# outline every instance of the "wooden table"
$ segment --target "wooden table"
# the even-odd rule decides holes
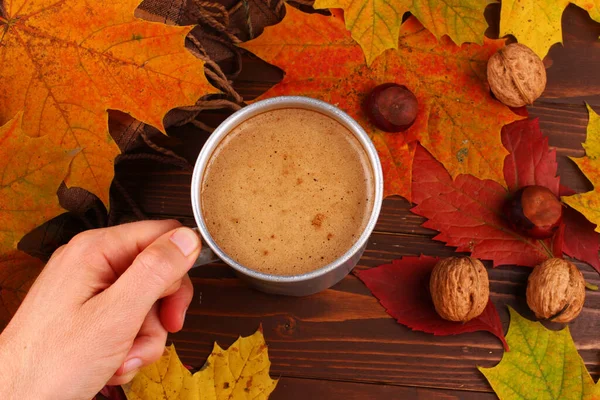
[[[305,298],[282,297],[260,293],[248,287],[223,263],[216,263],[191,271],[195,292],[183,331],[171,336],[184,363],[201,366],[210,352],[214,341],[227,347],[240,335],[250,335],[262,324],[272,362],[271,375],[281,379],[271,399],[327,399],[496,398],[483,376],[477,371],[476,366],[492,367],[501,359],[503,352],[500,342],[490,334],[476,333],[447,337],[440,337],[413,331],[397,323],[387,315],[366,287],[355,277],[350,275],[330,290]],[[549,52],[552,65],[548,72],[548,86],[542,98],[529,108],[530,117],[540,117],[540,126],[558,152],[562,183],[578,190],[588,190],[592,187],[566,156],[582,156],[587,118],[584,100],[600,111],[600,24],[594,23],[583,10],[571,5],[563,16],[564,47],[556,46]],[[357,269],[372,268],[406,255],[451,256],[454,249],[432,240],[436,232],[420,227],[424,219],[410,213],[410,204],[400,197],[385,199],[381,216]],[[174,217],[191,226],[193,222],[189,193],[191,173],[154,162],[122,162],[117,168],[117,176],[148,215],[158,218]],[[511,305],[526,317],[533,317],[525,302],[525,287],[529,268],[504,267],[489,270],[492,298],[500,313],[506,331],[509,322],[505,304]],[[600,373],[600,294],[588,291],[584,311],[571,327],[576,344],[595,380]],[[257,96],[281,78],[281,72],[252,57],[247,57],[241,74],[234,83],[247,100]],[[183,141],[178,151],[193,162],[208,134],[193,127],[187,126],[170,131],[171,135]],[[586,265],[580,264],[588,281],[600,285],[598,274]],[[228,115],[215,113],[205,117],[212,123]]]

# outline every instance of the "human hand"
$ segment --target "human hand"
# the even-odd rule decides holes
[[[83,232],[55,252],[34,284],[17,312],[0,337],[0,398],[4,400],[15,399],[90,399],[106,384],[121,384],[131,380],[139,368],[155,361],[162,355],[168,332],[180,331],[193,293],[193,287],[187,273],[200,253],[200,240],[190,228],[182,228],[178,222],[172,221],[145,221]]]

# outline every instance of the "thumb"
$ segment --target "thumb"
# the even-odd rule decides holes
[[[155,302],[163,296],[165,292],[185,275],[198,257],[200,250],[200,241],[198,235],[192,230],[188,228],[178,228],[161,236],[139,253],[131,265],[104,293],[108,297],[107,301],[119,308],[124,308],[129,315],[138,318],[141,323]]]

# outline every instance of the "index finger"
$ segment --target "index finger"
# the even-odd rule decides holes
[[[106,262],[118,277],[130,266],[138,254],[158,238],[164,234],[180,226],[179,222],[175,220],[147,220],[87,231],[75,236],[67,246],[69,257],[81,258],[81,261],[87,264]]]

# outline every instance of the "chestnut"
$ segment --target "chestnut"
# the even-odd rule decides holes
[[[514,192],[504,205],[504,212],[511,227],[526,236],[537,239],[545,239],[551,237],[557,230],[562,220],[563,207],[560,201],[554,193],[549,189],[542,186],[533,185],[531,186],[526,186]]]
[[[387,132],[399,132],[407,130],[415,121],[418,111],[418,102],[414,94],[404,86],[394,83],[386,83],[375,87],[369,94],[364,103],[365,112],[370,121],[378,128]]]

